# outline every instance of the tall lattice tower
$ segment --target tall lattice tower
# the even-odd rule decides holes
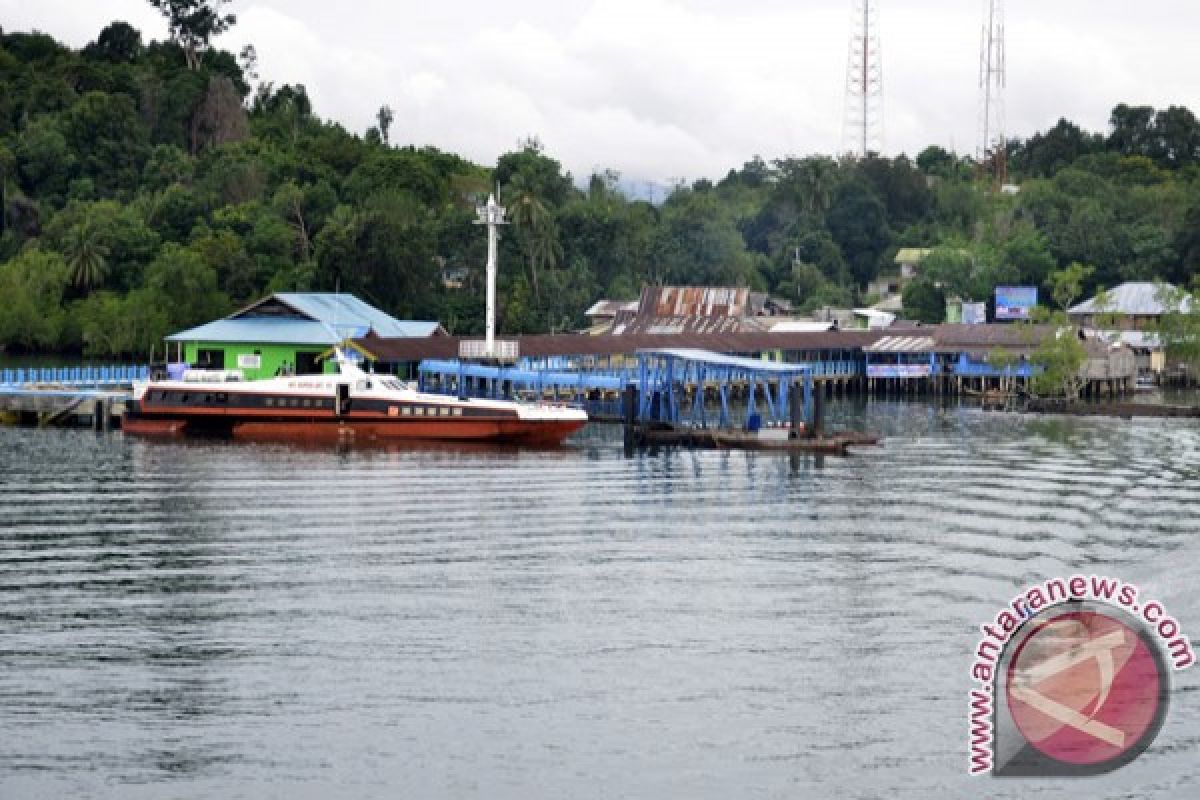
[[[843,151],[861,157],[873,152],[882,152],[884,143],[883,107],[883,69],[881,40],[879,34],[879,16],[877,0],[853,0],[852,9],[851,33],[847,63],[843,134]]]
[[[1007,181],[1007,158],[1005,124],[1006,54],[1003,0],[983,0],[984,21],[981,38],[980,69],[980,137],[977,155],[980,166],[993,180],[998,187]]]

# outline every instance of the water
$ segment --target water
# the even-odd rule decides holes
[[[1039,418],[875,403],[867,409],[835,405],[832,415],[885,433],[884,446],[848,459],[679,451],[623,458],[617,429],[593,429],[559,453],[446,449],[344,451],[219,443],[168,443],[72,431],[0,429],[0,798],[782,797],[1195,797],[1200,776],[1200,671],[1176,675],[1172,711],[1153,749],[1116,774],[1083,782],[968,779],[965,698],[976,632],[1016,590],[1047,577],[1092,570],[1139,582],[1200,639],[1200,425],[1178,421]]]

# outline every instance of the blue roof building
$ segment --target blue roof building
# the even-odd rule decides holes
[[[371,334],[385,338],[420,338],[446,334],[438,322],[398,320],[352,295],[337,293],[275,293],[222,319],[169,335],[166,342],[177,346],[173,349],[176,360],[212,369],[240,369],[249,381],[287,371],[305,374],[322,372],[325,366],[319,356],[337,343]]]

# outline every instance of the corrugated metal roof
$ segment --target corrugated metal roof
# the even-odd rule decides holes
[[[591,317],[609,317],[614,316],[622,311],[632,312],[636,312],[639,305],[638,301],[629,301],[629,302],[605,299],[596,302],[589,309],[584,312],[584,316]]]
[[[822,322],[807,320],[784,320],[774,324],[770,328],[771,333],[811,333],[826,332],[832,330],[837,326],[833,321],[826,322]]]
[[[1104,293],[1106,302],[1101,304],[1099,295],[1069,309],[1069,314],[1096,314],[1111,313],[1131,315],[1162,315],[1166,310],[1159,298],[1159,285],[1151,282],[1126,282]],[[1191,297],[1184,299],[1183,310],[1187,311],[1191,309]]]
[[[922,353],[932,352],[936,346],[934,338],[930,336],[885,336],[874,343],[865,347],[863,351],[875,353],[891,352]]]
[[[218,320],[168,336],[166,341],[238,342],[273,344],[308,344],[330,346],[344,338],[364,335],[361,328],[339,325],[336,334],[332,327],[316,321],[296,318],[261,318],[254,318]]]
[[[376,332],[379,336],[416,337],[433,335],[441,325],[435,321],[409,321],[396,319],[351,294],[337,293],[278,293],[274,296],[315,320],[331,324],[350,325]]]
[[[1035,348],[1043,339],[1057,331],[1057,327],[1049,325],[1005,324],[970,325],[964,324],[943,324],[932,327],[930,333],[937,342],[939,349],[1003,347],[1009,349]]]
[[[660,335],[670,335],[761,332],[769,329],[771,318],[755,317],[695,316],[663,317],[646,317],[641,315],[626,318],[618,317],[611,329],[611,334],[619,336],[639,334]]]
[[[897,253],[894,262],[898,264],[914,264],[918,263],[932,251],[930,248],[900,248]]]
[[[752,306],[750,290],[745,288],[711,287],[654,287],[648,286],[643,288],[638,313],[639,317],[738,317],[756,313]],[[765,295],[760,295],[761,299],[765,301]]]
[[[398,320],[371,306],[353,295],[338,293],[276,293],[260,300],[222,320],[218,320],[166,337],[168,341],[250,342],[284,344],[314,344],[331,345],[345,338],[358,338],[372,333],[388,337],[428,337],[442,330],[439,322]]]

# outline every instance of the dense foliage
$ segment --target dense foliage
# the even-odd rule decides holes
[[[934,319],[946,295],[986,301],[997,283],[1033,284],[1053,298],[1058,271],[1084,264],[1082,292],[1132,279],[1159,279],[1190,286],[1200,262],[1200,124],[1188,110],[1117,106],[1107,135],[1086,133],[1067,121],[1010,147],[1010,166],[1020,194],[993,193],[970,161],[933,146],[911,159],[754,158],[719,181],[677,186],[660,206],[625,198],[614,173],[597,174],[580,186],[532,139],[485,167],[433,148],[404,146],[404,121],[383,105],[376,126],[360,136],[316,115],[303,86],[261,84],[254,89],[254,50],[235,55],[208,48],[208,38],[234,22],[231,16],[189,16],[219,3],[155,1],[172,24],[173,40],[147,43],[130,25],[116,21],[78,52],[41,33],[0,33],[0,343],[9,349],[145,355],[166,333],[220,316],[274,289],[350,291],[397,316],[440,320],[455,333],[481,330],[485,236],[475,224],[475,205],[497,184],[513,224],[502,235],[500,303],[504,331],[562,330],[582,325],[582,311],[601,295],[630,300],[645,283],[741,285],[772,291],[803,308],[868,302],[866,284],[892,267],[898,247],[934,247],[921,279],[905,292],[916,316]]]

